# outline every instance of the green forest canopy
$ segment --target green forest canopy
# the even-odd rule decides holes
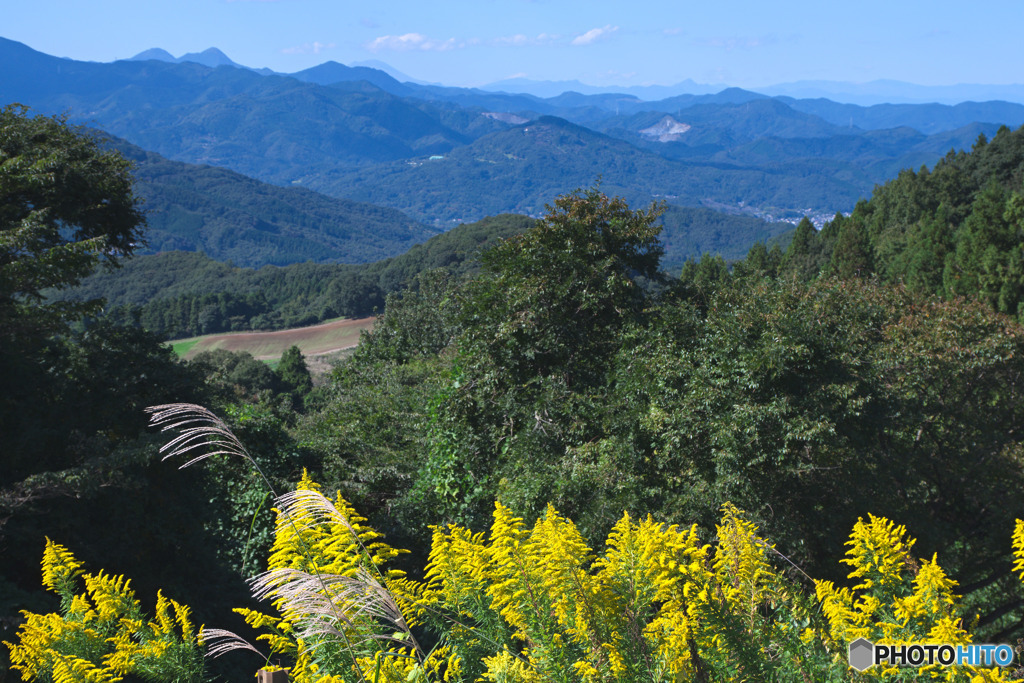
[[[1000,239],[1021,240],[1015,205],[1024,163],[1023,132],[1004,131],[928,171],[905,173],[819,233],[804,222],[786,251],[757,246],[730,270],[717,258],[689,264],[681,280],[660,277],[655,215],[590,189],[563,196],[548,216],[486,252],[477,272],[424,271],[401,293],[391,293],[375,331],[319,386],[307,392],[294,359],[288,388],[244,359],[225,353],[182,365],[139,329],[85,320],[84,331],[36,327],[35,344],[5,347],[4,362],[22,374],[5,388],[4,463],[0,485],[0,540],[5,546],[0,617],[13,626],[20,610],[46,601],[38,592],[38,559],[47,535],[75,549],[90,565],[133,575],[146,595],[160,585],[177,599],[201,608],[197,622],[231,624],[227,609],[243,602],[240,577],[265,558],[273,536],[262,488],[239,462],[211,460],[206,469],[179,472],[156,458],[154,437],[141,431],[141,407],[178,399],[207,403],[226,418],[276,487],[292,487],[306,468],[329,491],[340,490],[398,544],[423,557],[428,525],[455,522],[483,531],[496,499],[532,521],[551,503],[575,520],[585,539],[601,539],[622,512],[698,526],[710,538],[726,500],[742,508],[794,563],[815,576],[846,581],[836,562],[857,519],[872,513],[903,523],[918,540],[913,557],[933,556],[956,580],[979,641],[1020,638],[1024,597],[1012,573],[1008,530],[1024,505],[1024,443],[1017,427],[1024,416],[1024,332],[1010,303],[1016,271],[986,262]],[[951,238],[941,259],[915,255],[927,241],[914,235],[937,226]],[[32,265],[10,252],[14,270]],[[39,124],[15,115],[14,128]],[[228,674],[251,679],[252,669]]]

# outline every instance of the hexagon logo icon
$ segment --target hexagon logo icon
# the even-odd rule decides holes
[[[849,666],[858,671],[863,671],[874,665],[874,644],[864,638],[859,638],[848,645],[848,656]]]

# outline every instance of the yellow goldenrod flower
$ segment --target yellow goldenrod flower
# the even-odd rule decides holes
[[[1021,581],[1024,581],[1024,520],[1017,519],[1012,537],[1012,545],[1015,561],[1013,567],[1013,571],[1020,572]]]
[[[41,615],[25,612],[26,621],[18,630],[19,644],[5,643],[11,650],[12,667],[21,673],[23,681],[39,680],[108,683],[119,681],[126,676],[144,676],[150,680],[199,681],[202,675],[203,658],[188,618],[188,609],[159,594],[156,621],[146,621],[127,579],[100,572],[94,575],[81,573],[81,565],[67,549],[48,540],[43,562],[43,584],[62,596],[62,613]],[[85,593],[75,594],[77,578],[83,579]],[[168,616],[171,609],[175,611],[176,618]],[[181,634],[173,627],[180,626]]]

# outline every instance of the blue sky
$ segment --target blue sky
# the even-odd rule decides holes
[[[50,54],[84,60],[113,61],[156,46],[178,55],[217,46],[238,63],[290,73],[330,60],[349,64],[376,58],[415,78],[452,85],[479,85],[514,76],[543,80],[577,80],[596,85],[672,84],[683,80],[750,87],[801,80],[868,81],[887,78],[927,85],[1024,83],[1024,1],[1010,0],[966,2],[889,0],[764,2],[729,0],[633,0],[377,0],[373,3],[312,0],[3,0],[0,35]]]

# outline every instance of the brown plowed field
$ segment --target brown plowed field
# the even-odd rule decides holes
[[[247,351],[260,360],[271,360],[279,358],[292,345],[297,345],[304,355],[311,356],[331,353],[358,345],[361,331],[373,329],[374,317],[360,319],[335,321],[314,326],[269,332],[245,332],[208,335],[201,338],[183,357],[188,359],[203,351],[218,349],[226,349],[232,351]]]

